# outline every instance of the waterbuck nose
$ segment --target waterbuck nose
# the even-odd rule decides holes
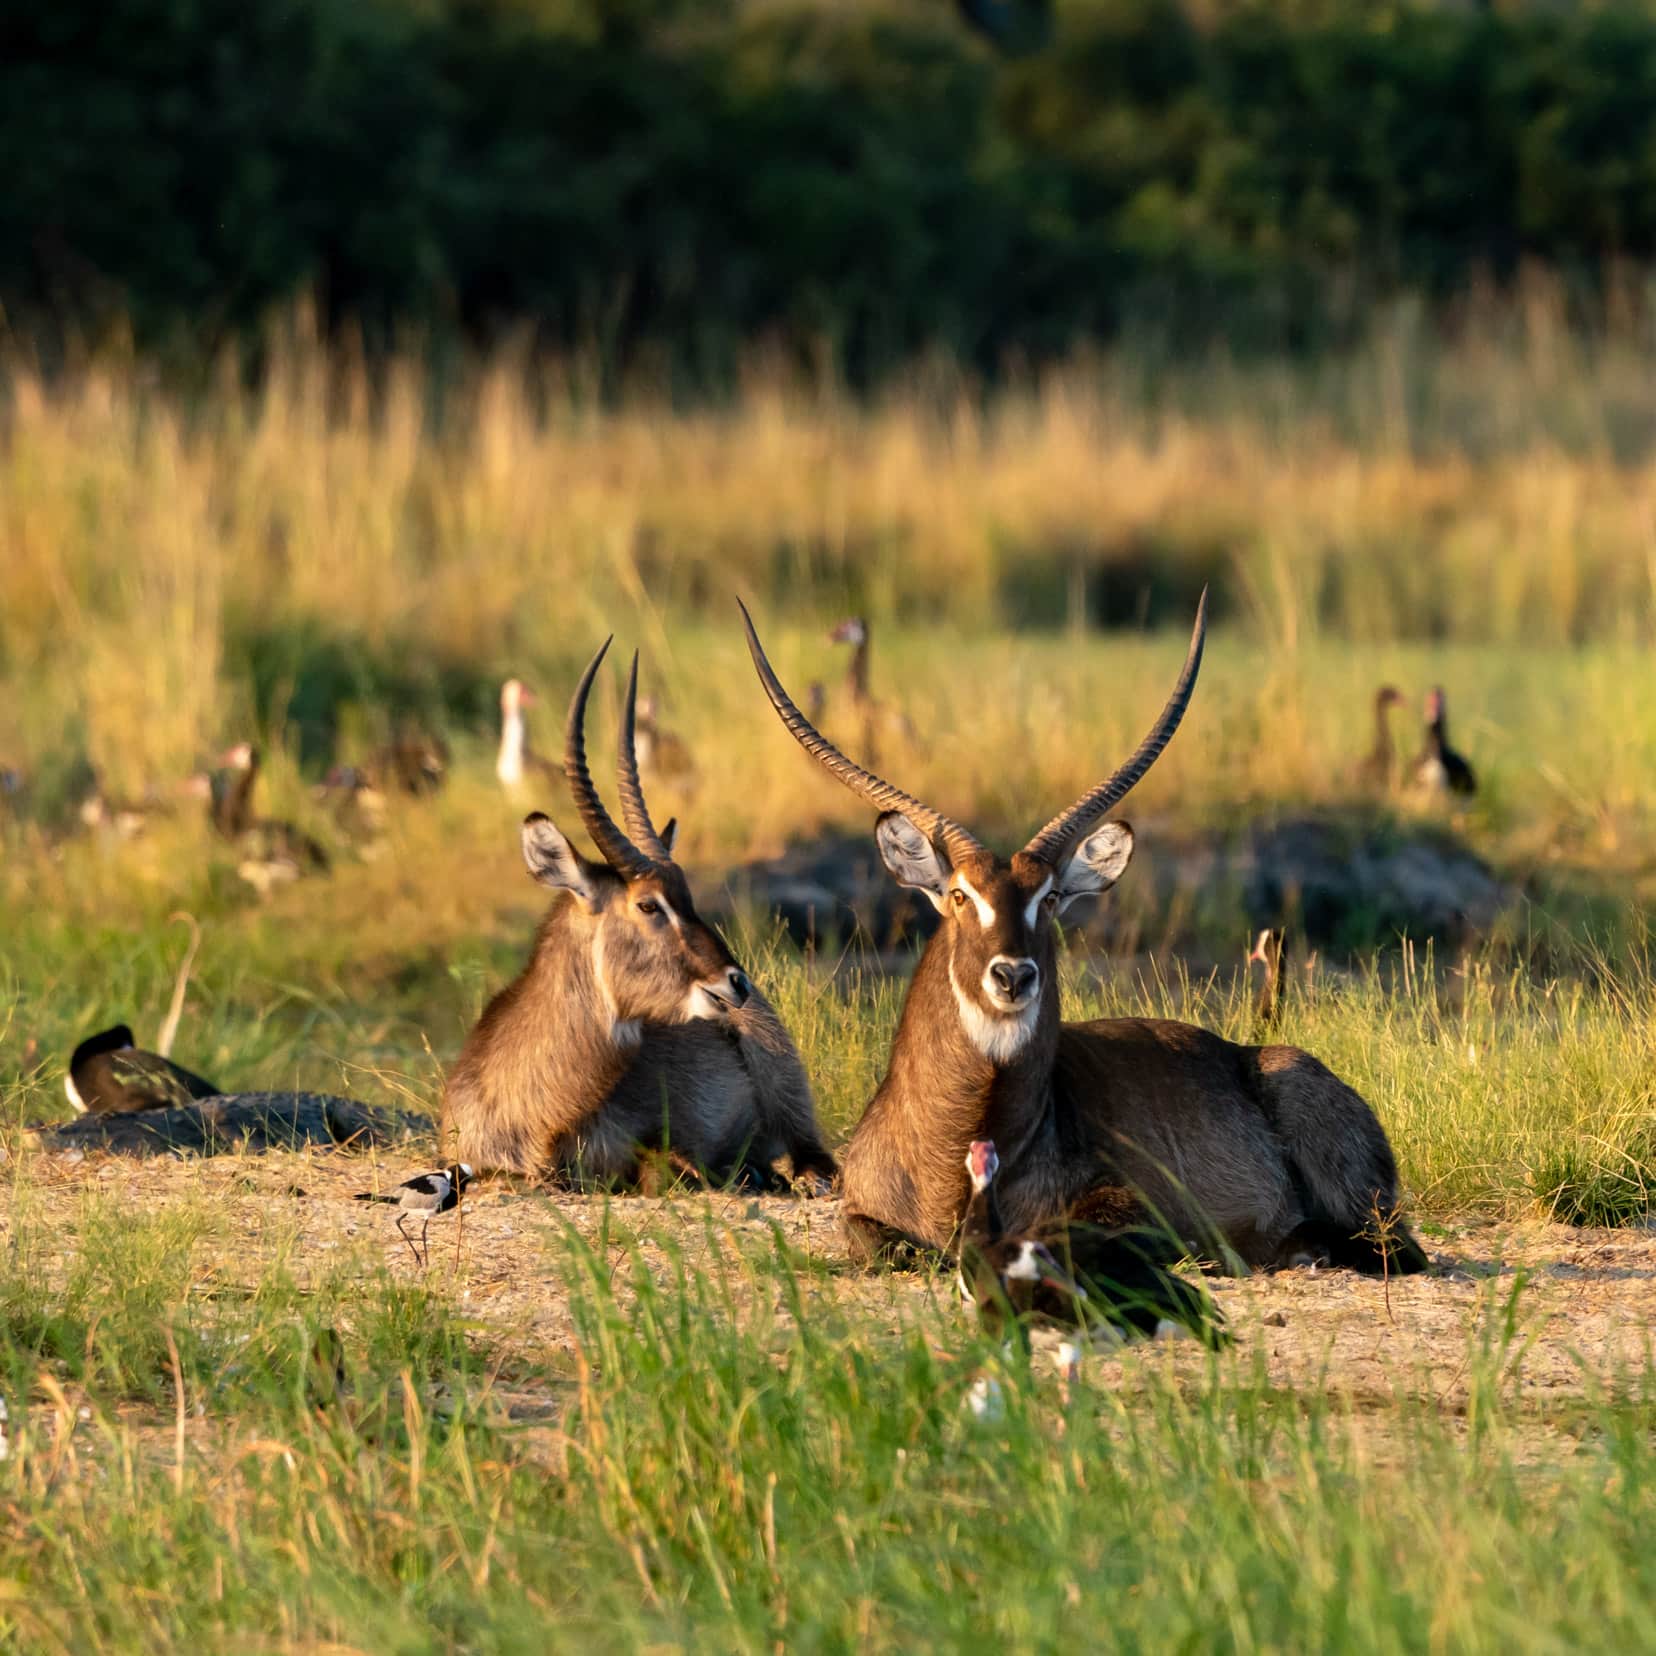
[[[1031,959],[1016,960],[998,960],[992,963],[989,969],[991,979],[1003,996],[1009,1001],[1019,1001],[1031,992],[1038,978],[1038,967]]]
[[[751,993],[751,986],[743,971],[737,967],[731,967],[727,975],[730,993],[730,1004],[733,1010],[744,1005]]]

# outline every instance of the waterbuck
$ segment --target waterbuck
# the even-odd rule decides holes
[[[1398,1220],[1397,1168],[1386,1135],[1366,1102],[1310,1054],[1285,1046],[1242,1046],[1185,1023],[1137,1018],[1060,1022],[1055,920],[1071,903],[1107,890],[1126,868],[1135,843],[1129,825],[1102,820],[1151,766],[1177,729],[1194,687],[1205,639],[1204,592],[1183,672],[1153,729],[1121,768],[1049,822],[1009,862],[989,850],[964,827],[846,758],[804,718],[771,669],[744,605],[748,644],[762,684],[787,730],[830,774],[881,811],[875,834],[886,867],[901,884],[923,891],[944,917],[914,972],[884,1078],[843,1157],[844,1210],[852,1252],[865,1260],[901,1241],[937,1249],[953,1246],[969,1197],[964,1163],[972,1140],[994,1139],[1001,1156],[1000,1199],[1008,1227],[1017,1231],[1128,1190],[1182,1238],[1230,1264],[1269,1265],[1315,1256],[1361,1269],[1421,1270],[1426,1257]]]
[[[522,827],[523,854],[531,877],[560,894],[541,925],[529,964],[486,1007],[448,1078],[443,1105],[444,1136],[454,1158],[479,1169],[620,1185],[636,1182],[645,1149],[665,1148],[715,1179],[771,1184],[779,1158],[789,1157],[794,1179],[814,1194],[825,1191],[837,1168],[821,1140],[803,1064],[787,1031],[714,930],[698,916],[684,875],[672,858],[674,823],[658,834],[646,806],[635,755],[636,654],[627,691],[619,743],[619,793],[626,833],[611,820],[590,778],[584,748],[584,716],[591,686],[609,645],[606,640],[581,677],[568,714],[564,771],[577,810],[603,860],[584,857],[544,814],[532,813]]]

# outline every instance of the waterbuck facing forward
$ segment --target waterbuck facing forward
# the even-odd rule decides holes
[[[847,759],[804,718],[771,669],[744,606],[749,649],[769,699],[791,734],[830,774],[882,811],[875,834],[886,867],[900,883],[924,892],[944,917],[914,971],[885,1077],[844,1153],[843,1194],[851,1250],[865,1259],[899,1241],[951,1247],[970,1196],[963,1166],[972,1140],[993,1139],[1001,1154],[1000,1198],[1008,1226],[1017,1231],[1128,1189],[1193,1246],[1262,1266],[1316,1256],[1364,1270],[1425,1268],[1425,1256],[1397,1219],[1397,1170],[1385,1133],[1365,1101],[1310,1054],[1286,1046],[1241,1046],[1187,1024],[1145,1018],[1060,1022],[1054,921],[1070,904],[1113,886],[1132,856],[1132,830],[1103,818],[1148,770],[1177,729],[1194,687],[1206,635],[1204,592],[1183,672],[1155,727],[1121,768],[1042,828],[1009,862],[987,849],[964,827]]]
[[[637,656],[633,660],[619,740],[619,793],[626,834],[611,820],[590,778],[584,748],[584,716],[591,685],[610,643],[605,641],[577,686],[568,716],[564,770],[574,803],[603,860],[591,862],[540,812],[522,824],[523,853],[531,876],[561,894],[542,923],[529,964],[485,1009],[448,1078],[443,1107],[444,1138],[457,1159],[480,1169],[625,1185],[639,1177],[641,1150],[665,1147],[715,1178],[770,1184],[777,1160],[789,1156],[794,1178],[813,1194],[824,1192],[837,1169],[820,1138],[803,1063],[784,1026],[713,929],[699,918],[682,870],[672,860],[674,823],[658,835],[645,804],[635,754]]]

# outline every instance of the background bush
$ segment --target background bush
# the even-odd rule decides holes
[[[144,339],[227,337],[304,291],[381,341],[408,320],[483,336],[528,319],[542,343],[596,348],[606,364],[659,346],[677,369],[706,375],[757,336],[825,346],[856,376],[935,343],[986,366],[1157,323],[1276,346],[1315,340],[1360,314],[1374,295],[1416,285],[1440,294],[1534,258],[1585,274],[1656,246],[1656,17],[1644,6],[1477,9],[1360,3],[1180,5],[1176,0],[1069,0],[1042,51],[998,59],[943,0],[677,4],[668,0],[66,0],[14,15],[0,36],[0,298],[13,325],[68,322],[81,332],[130,315]]]

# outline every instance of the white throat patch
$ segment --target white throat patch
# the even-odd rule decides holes
[[[1030,1282],[1040,1281],[1041,1272],[1038,1254],[1039,1243],[1026,1239],[1020,1246],[1017,1255],[1007,1268],[1004,1274],[1008,1280]]]
[[[952,961],[949,967],[949,978],[963,1027],[968,1037],[984,1058],[997,1065],[1007,1064],[1017,1057],[1032,1037],[1040,1015],[1041,1001],[1039,995],[1018,1012],[1001,1015],[989,1013],[959,985]]]
[[[73,1081],[72,1075],[66,1072],[64,1079],[64,1086],[66,1095],[69,1102],[78,1113],[87,1113],[87,1108]]]

